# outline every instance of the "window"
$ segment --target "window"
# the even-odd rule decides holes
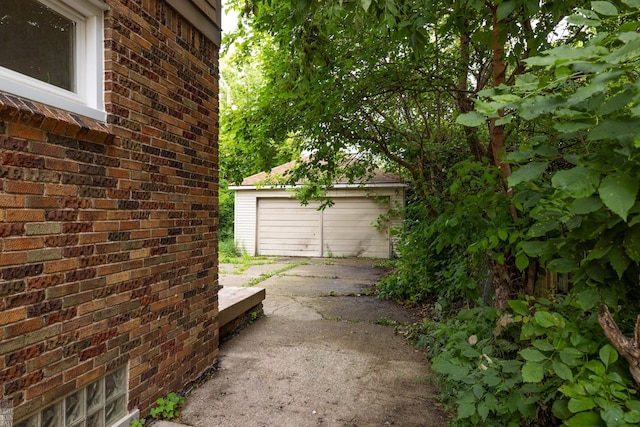
[[[99,120],[105,121],[103,94],[103,12],[107,6],[102,0],[0,0],[0,90]]]
[[[76,391],[28,418],[18,423],[14,427],[109,427],[120,421],[127,413],[127,380],[126,369],[123,367]]]

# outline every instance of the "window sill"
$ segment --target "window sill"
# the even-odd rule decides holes
[[[116,136],[110,132],[110,127],[105,123],[97,120],[72,113],[6,93],[0,91],[0,121],[5,121],[36,128],[42,131],[97,143],[112,143]]]

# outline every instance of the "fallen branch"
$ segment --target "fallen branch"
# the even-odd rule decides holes
[[[605,335],[609,340],[615,349],[628,361],[630,372],[634,379],[636,384],[640,386],[640,350],[639,346],[640,340],[640,315],[638,315],[634,332],[634,337],[630,338],[624,335],[620,330],[606,305],[601,305],[599,311],[598,318],[598,322],[603,330]]]

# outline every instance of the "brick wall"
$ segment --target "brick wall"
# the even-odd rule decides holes
[[[129,364],[129,409],[140,408],[144,415],[160,395],[179,390],[214,363],[218,351],[217,302],[217,91],[217,48],[161,0],[107,0],[110,7],[105,19],[105,93],[108,118],[106,125],[0,92],[0,398],[13,399],[16,421],[123,364]]]

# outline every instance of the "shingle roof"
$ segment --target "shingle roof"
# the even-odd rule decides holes
[[[272,168],[270,172],[261,172],[245,178],[239,186],[255,186],[265,181],[269,177],[275,177],[283,175],[286,172],[294,167],[297,163],[297,161],[292,161]],[[372,177],[367,180],[365,184],[405,183],[402,178],[395,174],[387,172],[381,169],[376,169]],[[349,184],[348,179],[344,178],[337,182],[340,184]],[[302,182],[297,183],[302,185]]]

